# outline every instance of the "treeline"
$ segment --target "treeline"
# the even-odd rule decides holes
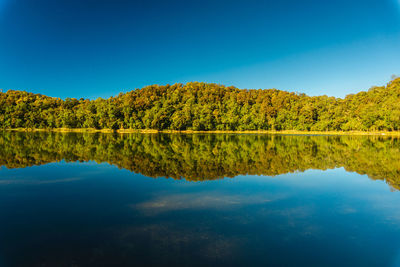
[[[155,85],[135,90],[106,99],[101,98],[94,100],[68,98],[64,100],[27,92],[10,90],[0,94],[0,128],[85,128],[108,129],[145,129],[168,130],[259,130],[348,131],[352,130],[365,131],[400,131],[400,77],[381,87],[373,87],[369,91],[347,96],[343,99],[325,96],[310,97],[304,94],[292,93],[274,89],[258,90],[237,89],[216,84],[198,83],[178,84],[162,86]]]
[[[202,134],[107,134],[97,133],[93,134],[71,133],[37,132],[26,133],[16,132],[4,132],[0,137],[0,165],[9,168],[19,168],[64,160],[67,162],[86,161],[106,162],[131,171],[152,177],[170,177],[176,179],[183,178],[190,181],[210,180],[241,175],[266,175],[270,176],[313,169],[323,170],[343,167],[348,171],[356,172],[360,174],[367,174],[370,178],[384,180],[394,188],[400,189],[400,139],[395,137],[359,136],[282,136],[260,135],[236,135],[222,134],[214,135]]]

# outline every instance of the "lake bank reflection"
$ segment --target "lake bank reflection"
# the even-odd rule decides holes
[[[30,133],[4,132],[0,134],[0,165],[9,168],[22,168],[35,165],[40,165],[63,160],[67,162],[86,161],[105,162],[138,173],[151,177],[165,177],[177,179],[183,178],[190,181],[210,180],[241,175],[262,175],[273,176],[281,174],[304,171],[310,169],[324,170],[342,167],[349,171],[367,175],[372,179],[385,180],[392,188],[400,189],[400,143],[398,138],[394,137],[360,136],[303,136],[211,134],[128,134],[124,135],[110,134],[55,133],[39,132]]]

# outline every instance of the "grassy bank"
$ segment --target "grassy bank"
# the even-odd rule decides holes
[[[274,131],[263,130],[253,131],[201,131],[185,130],[181,131],[173,130],[165,130],[161,131],[152,129],[121,129],[117,130],[107,129],[81,128],[64,128],[42,129],[16,128],[12,129],[4,129],[8,131],[31,132],[45,131],[60,132],[70,132],[93,133],[99,132],[102,133],[114,133],[114,132],[123,134],[126,133],[175,133],[198,134],[198,133],[207,134],[255,134],[298,135],[381,135],[396,136],[400,136],[400,131],[368,131],[370,132],[362,131],[298,131],[294,130]]]

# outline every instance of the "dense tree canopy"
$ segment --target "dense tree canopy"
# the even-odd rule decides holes
[[[400,153],[399,138],[395,137],[367,136],[284,136],[244,134],[240,135],[230,134],[109,134],[34,132],[28,133],[8,131],[0,134],[0,166],[5,166],[9,168],[18,168],[64,160],[68,162],[73,161],[88,161],[105,162],[151,177],[171,177],[177,179],[184,178],[191,181],[208,180],[247,174],[254,175],[266,175],[270,176],[313,169],[323,170],[341,167],[360,174],[367,174],[370,178],[384,180],[394,188],[400,189]]]
[[[304,94],[292,93],[275,89],[255,90],[239,89],[216,84],[198,83],[178,84],[162,86],[155,85],[135,90],[107,99],[101,98],[94,100],[68,98],[64,100],[27,92],[10,90],[0,94],[0,128],[85,128],[108,129],[145,129],[168,130],[279,130],[348,131],[352,130],[367,131],[393,131],[400,130],[400,77],[382,87],[373,87],[369,91],[347,96],[343,99],[325,96],[310,97]]]

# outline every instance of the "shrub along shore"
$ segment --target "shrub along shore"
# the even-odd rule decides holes
[[[109,129],[81,128],[56,128],[40,129],[18,128],[11,129],[3,129],[7,131],[30,132],[57,132],[66,133],[70,132],[79,133],[117,133],[121,134],[136,133],[160,133],[183,134],[260,134],[283,135],[379,135],[396,136],[400,136],[400,131],[331,131],[305,131],[289,130],[275,131],[265,130],[249,131],[251,130],[243,131],[213,130],[209,131],[180,130],[167,130],[145,129],[115,129],[117,130]]]

